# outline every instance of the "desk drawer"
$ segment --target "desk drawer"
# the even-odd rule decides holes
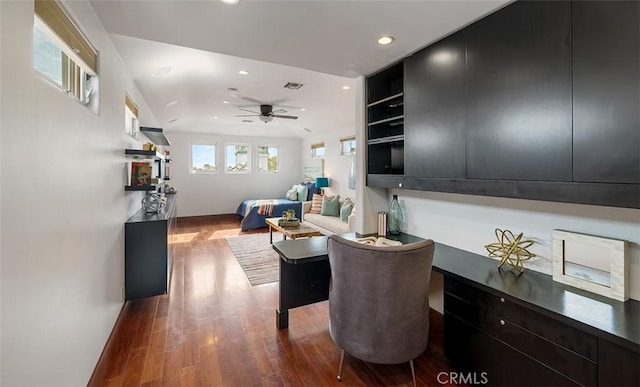
[[[475,308],[479,308],[484,313],[488,313],[505,320],[519,327],[537,335],[555,344],[563,347],[591,361],[596,362],[597,356],[597,342],[595,337],[552,318],[543,315],[533,310],[514,303],[503,297],[499,297],[446,276],[445,281],[445,309],[447,309],[447,294],[464,301]],[[459,311],[457,313],[474,313]]]

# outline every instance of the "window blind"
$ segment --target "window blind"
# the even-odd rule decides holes
[[[84,63],[92,72],[97,73],[97,52],[91,45],[75,25],[60,5],[55,0],[35,0],[35,13]]]

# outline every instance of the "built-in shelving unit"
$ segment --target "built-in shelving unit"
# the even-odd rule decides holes
[[[367,174],[404,175],[404,92],[403,88],[404,70],[403,62],[400,62],[372,76],[367,79],[367,138],[368,164]]]

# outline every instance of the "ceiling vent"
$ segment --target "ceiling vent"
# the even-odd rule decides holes
[[[295,90],[300,89],[303,85],[304,84],[292,82],[287,82],[284,86],[285,88]]]

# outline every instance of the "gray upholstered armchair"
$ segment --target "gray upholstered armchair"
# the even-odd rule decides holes
[[[413,360],[424,352],[428,344],[429,310],[428,293],[434,249],[434,242],[430,240],[395,247],[377,247],[365,245],[333,235],[328,238],[328,252],[332,274],[329,296],[330,334],[335,343],[342,349],[337,380],[341,380],[345,352],[363,361],[384,364],[396,364],[409,361],[415,386],[415,372]]]

